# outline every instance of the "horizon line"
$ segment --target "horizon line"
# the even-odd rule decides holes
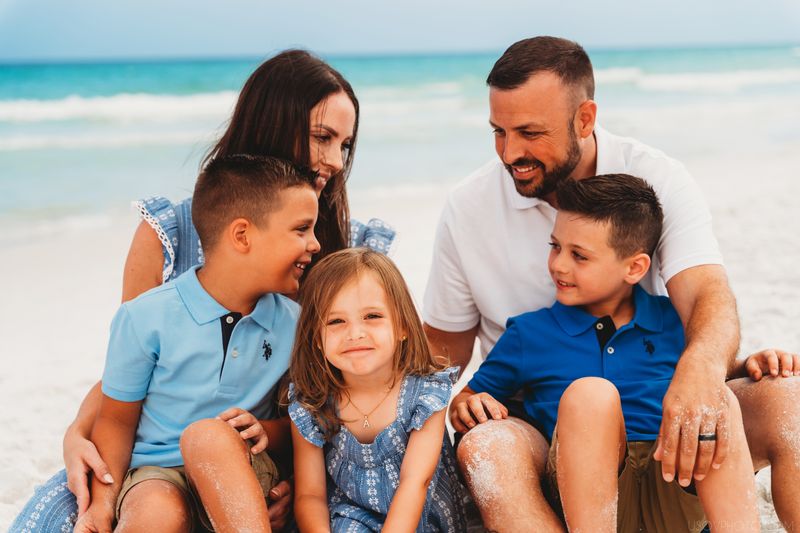
[[[69,57],[68,56],[44,58],[31,57],[27,58],[0,58],[0,65],[7,66],[72,65],[101,65],[125,63],[159,63],[237,61],[261,61],[287,49],[304,49],[326,60],[361,59],[436,57],[464,57],[494,54],[499,55],[504,49],[444,50],[385,51],[372,53],[358,52],[337,52],[325,54],[299,46],[289,46],[284,48],[273,50],[266,54],[237,53],[222,55],[181,55],[147,56]],[[674,51],[747,49],[795,47],[800,46],[800,42],[779,41],[754,43],[746,42],[664,44],[596,46],[584,45],[590,56],[594,53],[640,51]]]

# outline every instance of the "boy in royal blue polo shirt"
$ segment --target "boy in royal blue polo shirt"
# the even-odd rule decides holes
[[[692,488],[683,489],[677,481],[665,482],[653,455],[662,417],[661,403],[685,344],[681,320],[667,298],[648,295],[637,283],[647,272],[662,229],[662,210],[653,189],[641,179],[620,174],[565,181],[557,189],[558,212],[553,231],[548,265],[556,290],[556,303],[550,308],[510,318],[504,334],[468,384],[453,400],[450,416],[456,431],[464,432],[493,419],[507,418],[508,410],[501,404],[521,390],[526,416],[552,441],[546,471],[555,505],[563,504],[563,515],[570,530],[678,532],[703,530],[706,514],[717,531],[756,531],[758,527],[752,466],[735,397],[728,391],[729,410],[725,427],[701,428],[701,438],[717,441],[717,454],[728,452],[727,459],[715,455],[714,468]]]
[[[281,160],[241,155],[212,160],[199,176],[193,196],[192,218],[205,252],[205,264],[123,305],[114,318],[102,385],[103,397],[91,438],[107,462],[114,482],[109,485],[92,480],[92,504],[76,526],[75,531],[110,531],[116,518],[119,530],[158,531],[184,531],[205,529],[270,531],[265,495],[277,480],[277,469],[264,450],[273,450],[286,426],[264,419],[275,418],[275,401],[272,392],[288,366],[299,306],[281,294],[296,293],[302,273],[320,247],[313,233],[318,207],[312,176]]]

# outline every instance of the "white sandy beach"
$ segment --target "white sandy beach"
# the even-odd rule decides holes
[[[77,225],[43,228],[40,233],[21,242],[5,235],[0,264],[0,335],[5,372],[0,375],[0,450],[0,529],[6,529],[35,486],[61,467],[61,436],[85,393],[101,374],[109,322],[119,302],[122,270],[127,247],[137,221],[134,212],[121,205],[118,211]],[[706,194],[738,303],[742,324],[742,354],[773,345],[796,351],[800,349],[800,246],[798,242],[800,183],[795,172],[800,166],[800,139],[782,143],[772,149],[761,145],[754,155],[740,138],[723,149],[728,139],[709,139],[716,149],[708,156],[704,147],[682,158]],[[408,281],[417,300],[421,304],[432,249],[434,228],[446,194],[451,184],[351,192],[352,215],[363,220],[376,216],[393,223],[399,235],[393,255]],[[771,511],[765,476],[760,474],[763,531],[781,531]],[[649,123],[647,115],[625,120],[612,116],[606,121],[618,131],[635,122]],[[741,120],[707,128],[734,139]],[[775,420],[788,428],[800,444],[800,420]],[[657,124],[644,130],[646,139],[659,140]],[[638,135],[639,130],[628,127],[628,133]]]

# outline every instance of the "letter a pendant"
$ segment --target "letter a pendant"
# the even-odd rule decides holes
[[[367,415],[366,416],[365,414],[363,423],[362,428],[366,429],[370,427],[370,423],[369,423]]]

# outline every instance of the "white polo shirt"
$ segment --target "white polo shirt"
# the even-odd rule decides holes
[[[555,290],[547,268],[550,236],[557,212],[550,204],[537,198],[527,198],[517,194],[511,177],[500,160],[495,158],[468,177],[450,193],[438,226],[432,264],[424,299],[423,315],[425,322],[438,329],[449,332],[465,331],[478,324],[482,358],[486,356],[503,332],[508,317],[551,306],[555,301]],[[682,164],[664,154],[633,139],[615,136],[597,126],[594,133],[597,145],[597,174],[624,173],[645,179],[657,193],[664,212],[663,232],[650,271],[640,284],[651,294],[666,294],[665,284],[673,275],[691,267],[709,264],[722,264],[722,256],[712,231],[711,216],[701,191]]]

